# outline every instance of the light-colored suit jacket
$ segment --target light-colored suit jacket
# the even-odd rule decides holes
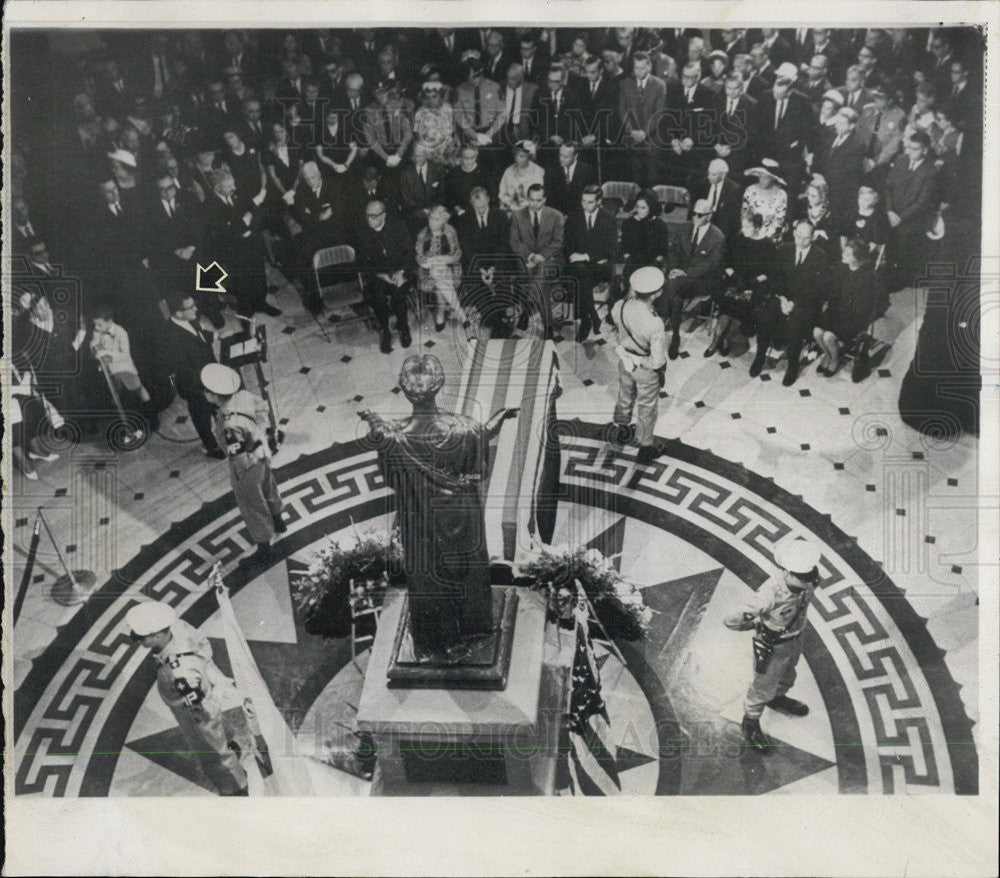
[[[478,126],[476,116],[476,86],[467,81],[458,86],[454,111],[457,128],[464,133],[469,140],[473,140],[476,132],[487,133],[491,138],[503,127],[506,108],[505,102],[500,93],[499,84],[483,77],[478,85],[480,105]]]
[[[539,218],[539,234],[535,236],[530,208],[521,209],[512,214],[510,237],[511,247],[515,254],[526,261],[531,254],[538,253],[545,257],[546,263],[561,264],[563,255],[564,229],[564,217],[559,211],[546,205],[542,208]]]

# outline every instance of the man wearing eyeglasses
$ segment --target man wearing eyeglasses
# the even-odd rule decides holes
[[[395,314],[397,330],[401,346],[406,349],[412,342],[408,321],[406,296],[410,287],[415,259],[413,245],[404,223],[388,216],[385,203],[381,201],[372,201],[365,208],[365,227],[359,231],[356,259],[362,278],[365,300],[374,313],[379,326],[380,350],[387,355],[392,349],[389,321],[390,314]]]
[[[695,296],[711,295],[720,283],[725,249],[725,238],[719,228],[711,223],[712,207],[707,199],[700,199],[695,203],[691,221],[678,227],[671,237],[667,257],[668,274],[666,295],[658,301],[658,311],[672,333],[667,355],[672,360],[678,358],[680,342],[680,326],[685,302]]]

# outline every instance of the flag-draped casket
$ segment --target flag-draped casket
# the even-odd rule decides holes
[[[488,552],[491,559],[519,563],[539,542],[550,543],[554,528],[559,474],[559,446],[555,432],[556,400],[559,390],[557,353],[552,342],[530,337],[529,339],[477,340],[471,343],[461,380],[458,412],[485,422],[500,408],[520,407],[518,417],[504,421],[491,449],[491,470],[483,491]]]

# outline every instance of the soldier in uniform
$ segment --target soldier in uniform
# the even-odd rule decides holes
[[[812,543],[799,538],[787,538],[775,547],[774,558],[782,573],[769,578],[759,589],[750,604],[743,610],[725,617],[724,623],[728,628],[739,631],[754,629],[754,676],[745,698],[742,726],[743,737],[749,745],[765,753],[772,744],[761,730],[760,719],[766,706],[800,718],[808,714],[808,706],[786,694],[796,680],[796,665],[801,653],[801,636],[805,626],[807,610],[819,577],[817,566],[821,555],[819,548]]]
[[[287,529],[281,518],[282,502],[270,466],[270,450],[266,436],[267,405],[264,400],[247,390],[240,390],[240,375],[229,367],[216,363],[206,365],[200,374],[207,400],[216,407],[214,429],[217,441],[228,457],[233,490],[251,538],[258,546],[250,561],[264,561],[270,554],[270,542],[276,532],[283,533]]]
[[[174,714],[191,753],[196,757],[204,773],[222,796],[247,795],[247,776],[237,757],[233,731],[225,721],[221,699],[227,691],[235,693],[235,684],[214,664],[210,642],[178,617],[172,607],[156,601],[141,601],[128,611],[124,620],[131,630],[131,638],[151,651],[157,666],[157,688],[162,699]]]
[[[635,270],[630,277],[630,295],[612,305],[611,316],[617,331],[618,341],[615,351],[620,358],[618,398],[613,417],[613,425],[625,428],[627,442],[634,436],[639,446],[638,463],[648,463],[657,456],[654,431],[657,418],[659,394],[663,384],[666,365],[665,330],[663,322],[654,309],[653,302],[661,295],[665,282],[664,273],[658,268],[650,266]],[[634,432],[631,425],[633,409],[637,410]]]

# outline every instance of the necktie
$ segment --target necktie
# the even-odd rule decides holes
[[[916,167],[916,165],[912,160],[910,163],[909,169],[911,172],[915,171]]]
[[[171,206],[170,202],[166,201],[164,203],[165,208],[168,218],[172,218],[173,214],[172,206]]]
[[[567,185],[572,182],[572,167],[568,167],[565,169],[565,173]]]
[[[796,268],[802,265],[803,259],[803,255],[802,251],[797,251],[796,260]]]
[[[716,209],[718,204],[719,194],[719,184],[713,184],[712,189],[712,196],[710,202],[712,207],[713,213]]]
[[[392,142],[388,113],[383,113],[381,119],[383,138],[386,145],[390,145]]]
[[[533,212],[533,234],[537,241],[538,235],[539,237],[540,229],[539,216],[537,212]]]
[[[476,86],[474,89],[474,99],[475,103],[474,108],[474,124],[477,129],[482,125],[482,111],[480,87]]]
[[[486,214],[480,214],[478,218],[479,218],[479,224],[480,230],[486,230]]]
[[[727,115],[731,117],[735,112],[735,101],[729,100],[727,103]]]
[[[783,117],[784,113],[784,100],[779,100],[777,103],[775,122],[774,126],[776,131],[779,126]]]
[[[594,214],[587,214],[587,224],[588,232],[592,232],[593,228],[593,224]]]
[[[957,97],[959,94],[960,89],[958,85],[954,85],[952,93],[952,97]]]
[[[853,108],[857,98],[857,92],[850,92],[848,99],[848,106]]]
[[[693,229],[691,240],[691,245],[692,249],[697,246],[698,240],[699,227],[695,226]]]
[[[112,208],[113,212],[116,217],[120,216],[120,205],[116,203],[111,206],[113,207]]]
[[[637,82],[638,87],[638,91],[640,100],[641,100],[644,94],[645,81],[641,80]]]
[[[694,102],[694,89],[688,89],[687,100],[689,104]]]
[[[596,91],[598,86],[598,82],[592,82],[591,85],[591,96],[593,97],[596,95]]]
[[[878,135],[882,118],[882,111],[877,111],[873,127],[873,134]]]

